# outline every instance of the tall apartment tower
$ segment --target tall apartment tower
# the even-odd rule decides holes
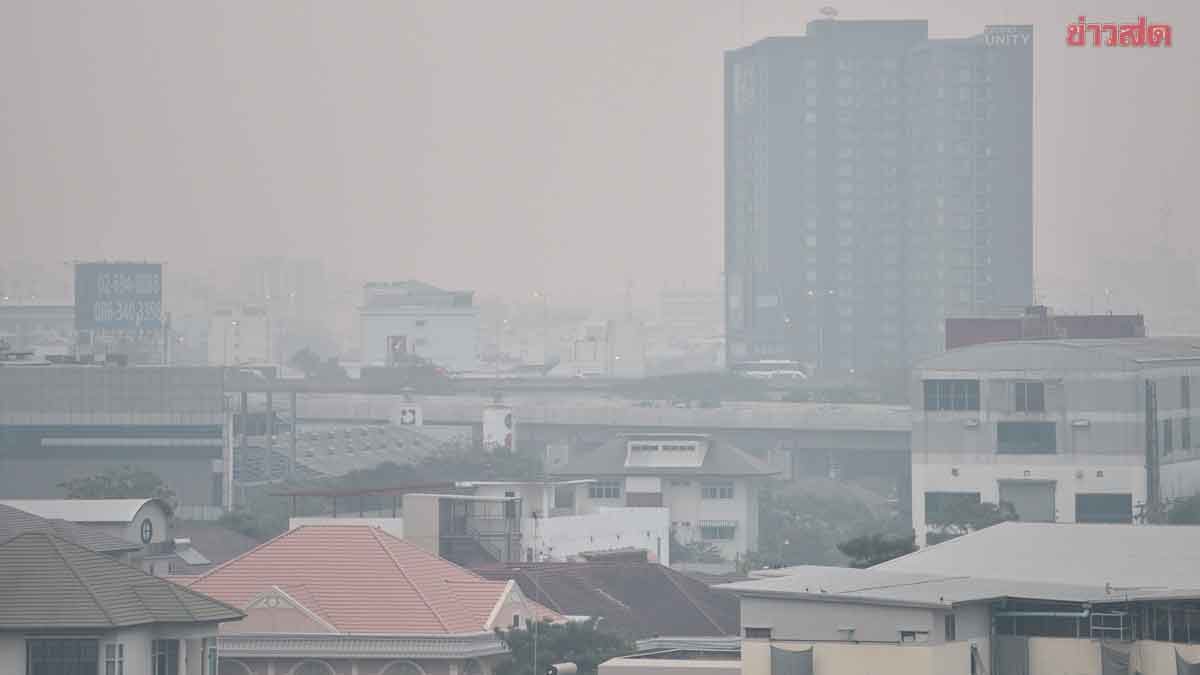
[[[929,39],[927,21],[844,21],[825,19],[809,22],[805,36],[768,38],[725,54],[726,239],[725,250],[727,361],[731,363],[769,359],[793,359],[831,373],[907,368],[913,359],[942,350],[945,316],[980,314],[1032,304],[1032,27],[988,26],[982,34],[960,39]]]

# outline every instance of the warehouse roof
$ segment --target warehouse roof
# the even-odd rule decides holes
[[[243,614],[234,608],[163,579],[152,576],[102,554],[44,532],[29,532],[0,543],[0,629],[95,629],[158,623],[207,623],[241,619]]]
[[[950,371],[1027,370],[1135,370],[1187,363],[1200,364],[1200,337],[1155,337],[1150,338],[1092,339],[1045,339],[987,343],[947,351],[918,362],[916,370]]]
[[[882,572],[1010,579],[1029,582],[1044,582],[1130,589],[1200,589],[1200,526],[1042,523],[1007,522],[968,534],[875,566],[872,570]]]
[[[166,513],[170,513],[170,508],[162,500],[150,498],[138,498],[136,499],[50,499],[0,500],[0,505],[6,505],[47,519],[59,519],[79,523],[131,523],[142,508],[152,502],[158,503]]]

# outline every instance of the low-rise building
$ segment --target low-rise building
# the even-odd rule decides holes
[[[1200,432],[1195,422],[1200,401],[1200,346],[1191,338],[1135,338],[1119,340],[1044,340],[989,343],[955,350],[921,361],[914,372],[911,397],[914,402],[912,441],[912,512],[919,543],[925,543],[931,524],[941,522],[959,500],[1010,504],[1022,522],[1157,522],[1167,501],[1200,492]]]
[[[573,453],[558,447],[549,458],[546,472],[558,478],[571,479],[587,478],[592,481],[575,489],[575,503],[585,511],[609,507],[666,507],[669,511],[672,534],[681,543],[702,542],[713,545],[726,560],[735,560],[758,548],[758,501],[763,482],[778,472],[744,451],[710,435],[681,433],[622,434],[590,451]]]
[[[143,673],[157,675],[217,675],[217,627],[241,619],[244,614],[235,608],[201,594],[147,574],[105,555],[45,532],[25,532],[0,543],[0,672],[19,674]]]
[[[377,528],[363,525],[300,526],[199,577],[181,582],[245,611],[245,621],[222,628],[218,643],[223,674],[280,673],[325,675],[361,673],[384,675],[488,675],[508,649],[494,630],[543,619],[562,620],[558,615],[527,599],[515,582],[487,580]]]
[[[474,303],[472,291],[446,291],[415,280],[389,283],[369,283],[364,288],[364,302],[359,311],[361,326],[361,360],[364,365],[390,366],[404,363],[414,357],[429,361],[447,370],[461,372],[477,370],[479,362],[479,309]]]

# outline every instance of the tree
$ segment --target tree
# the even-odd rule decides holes
[[[126,465],[116,468],[108,468],[101,472],[90,476],[79,477],[57,484],[66,490],[68,499],[141,498],[155,498],[163,500],[172,512],[178,505],[177,496],[162,480],[156,473]]]
[[[1177,525],[1193,525],[1200,524],[1200,494],[1189,497],[1175,500],[1169,505],[1166,516],[1168,524]]]
[[[1018,516],[1010,503],[1002,502],[998,505],[993,503],[976,501],[969,496],[963,495],[961,499],[954,499],[942,502],[939,508],[931,510],[926,514],[927,523],[932,527],[927,539],[927,544],[935,544],[1006,521],[1018,520]]]
[[[850,566],[857,568],[866,568],[911,553],[917,549],[915,542],[915,534],[911,533],[907,536],[891,535],[878,533],[861,536],[838,544],[838,550],[851,559]]]
[[[322,366],[322,359],[308,347],[304,347],[293,355],[288,362],[289,365],[303,372],[306,377],[311,377],[315,376]]]
[[[510,655],[495,668],[496,675],[544,675],[546,668],[555,663],[571,662],[577,664],[579,675],[595,675],[599,664],[611,658],[634,652],[634,646],[620,637],[597,630],[595,619],[585,621],[556,624],[545,621],[535,625],[529,623],[523,628],[496,632],[509,647]],[[536,671],[534,647],[536,633]]]
[[[673,563],[719,563],[723,561],[719,548],[710,542],[698,541],[693,541],[685,544],[679,541],[673,529],[670,534],[670,558]]]

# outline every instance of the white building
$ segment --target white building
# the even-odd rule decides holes
[[[215,311],[209,320],[208,335],[208,365],[232,366],[246,364],[269,364],[279,356],[273,353],[271,318],[266,309],[258,306],[244,306],[236,308],[227,308]]]
[[[679,433],[621,435],[592,451],[548,457],[546,473],[559,478],[587,478],[593,481],[576,487],[576,503],[587,509],[606,507],[665,507],[669,509],[672,532],[681,543],[701,541],[714,545],[726,560],[735,560],[758,548],[758,500],[763,480],[777,473],[761,461],[737,448],[708,435]]]
[[[549,374],[555,376],[592,376],[634,378],[644,377],[646,373],[646,332],[642,322],[630,319],[586,323],[579,327],[577,334],[570,338],[562,360]]]
[[[416,281],[387,283],[369,283],[364,288],[364,303],[360,308],[362,361],[364,365],[386,366],[400,363],[415,356],[429,361],[450,371],[463,372],[477,370],[479,363],[479,309],[473,303],[473,291],[447,291]]]
[[[912,438],[912,516],[921,544],[938,512],[959,500],[1011,504],[1022,522],[1129,522],[1154,519],[1166,501],[1196,493],[1200,486],[1200,433],[1194,433],[1192,386],[1200,374],[1200,349],[1191,338],[1133,338],[1116,340],[1049,340],[991,343],[950,351],[918,363],[912,386],[915,405]]]

